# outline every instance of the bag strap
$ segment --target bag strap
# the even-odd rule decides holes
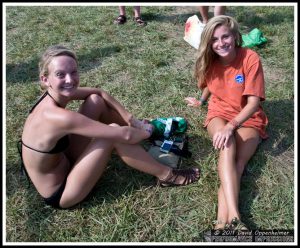
[[[171,149],[170,150],[170,151],[179,156],[186,158],[190,158],[192,155],[192,153],[186,149],[179,149],[177,145],[172,145]]]
[[[170,151],[179,156],[186,158],[190,158],[192,155],[192,154],[188,149],[188,136],[186,135],[184,135],[183,140],[183,148],[181,149],[175,144],[173,144],[170,150]],[[153,145],[156,146],[160,147],[160,145],[158,145],[156,141],[158,141],[162,142],[166,139],[162,138],[160,139],[150,140]]]
[[[176,145],[174,145],[175,149],[174,151],[172,150],[173,146],[172,145],[171,151],[178,155],[186,158],[190,158],[192,155],[193,154],[189,151],[188,146],[189,142],[188,137],[189,136],[185,135],[181,138],[183,138],[183,145],[182,149],[178,148],[178,146]]]

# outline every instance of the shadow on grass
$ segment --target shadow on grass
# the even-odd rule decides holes
[[[267,131],[269,138],[260,144],[256,152],[249,162],[241,181],[240,206],[242,217],[245,223],[252,229],[258,229],[261,228],[252,221],[251,211],[253,203],[258,195],[258,191],[264,190],[257,188],[255,180],[259,178],[262,171],[267,162],[267,158],[266,154],[273,156],[279,156],[288,150],[288,148],[294,144],[294,105],[293,100],[281,100],[277,101],[265,101],[263,107],[267,115],[269,120]]]
[[[39,81],[39,74],[38,67],[39,57],[35,57],[35,58],[27,62],[22,63],[18,64],[6,64],[6,83],[30,83],[33,81]],[[101,66],[101,60],[105,57],[109,57],[116,53],[120,52],[121,48],[118,46],[108,46],[103,48],[96,48],[86,51],[88,52],[75,51],[78,57],[79,65],[79,69],[81,73],[86,72],[97,67]]]
[[[236,19],[240,24],[241,25],[249,28],[249,30],[262,25],[279,25],[284,22],[293,23],[294,21],[294,16],[293,11],[287,11],[289,10],[283,11],[288,8],[287,7],[281,6],[276,6],[272,7],[275,9],[277,8],[281,8],[281,11],[268,12],[263,14],[261,13],[257,13],[257,12],[254,6],[250,7],[245,6],[243,7],[234,7],[230,8],[230,12],[229,15],[235,17]],[[292,6],[289,8],[293,8]]]
[[[129,197],[136,191],[145,188],[152,187],[156,185],[156,180],[153,176],[143,173],[132,168],[127,165],[118,157],[113,156],[109,164],[107,169],[85,200],[77,206],[74,207],[92,208],[103,203],[111,203],[115,202],[118,198]]]
[[[165,14],[155,13],[149,12],[142,14],[144,20],[148,22],[154,21],[161,22],[166,22],[176,24],[184,24],[190,16],[197,14],[200,20],[200,18],[197,9],[195,9],[195,12],[192,12],[181,14],[163,15]]]
[[[270,101],[265,101],[263,107],[269,119],[269,125],[267,131],[269,135],[269,139],[263,145],[264,150],[273,156],[278,156],[287,150],[294,142],[294,100],[284,99],[286,100]]]

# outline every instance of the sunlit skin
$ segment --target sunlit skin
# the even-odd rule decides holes
[[[222,64],[226,65],[233,61],[234,60],[236,56],[235,37],[227,26],[222,25],[216,28],[213,34],[211,41],[212,50],[218,55],[219,55],[219,60]]]

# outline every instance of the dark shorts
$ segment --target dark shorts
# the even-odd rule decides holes
[[[61,197],[65,188],[66,182],[66,178],[60,187],[59,187],[57,191],[53,193],[53,195],[47,198],[43,198],[46,204],[52,206],[52,207],[62,209],[59,204]]]

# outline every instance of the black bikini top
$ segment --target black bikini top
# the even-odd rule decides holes
[[[25,147],[26,147],[37,152],[51,154],[56,154],[64,151],[68,148],[69,144],[69,139],[68,134],[57,141],[56,145],[49,151],[43,151],[35,149],[23,143],[22,139],[21,142]]]
[[[30,110],[29,113],[31,113],[35,108],[47,95],[51,97],[58,107],[62,107],[49,93],[47,90],[39,99]]]
[[[43,151],[35,149],[25,144],[24,144],[22,140],[20,142],[26,147],[32,150],[43,153],[54,154],[59,153],[64,151],[68,148],[69,144],[69,136],[67,135],[58,140],[55,146],[49,151]],[[61,107],[50,94],[49,94],[47,90],[42,96],[34,105],[30,110],[29,113],[31,113],[38,104],[48,95],[54,100],[57,105],[57,106]]]

